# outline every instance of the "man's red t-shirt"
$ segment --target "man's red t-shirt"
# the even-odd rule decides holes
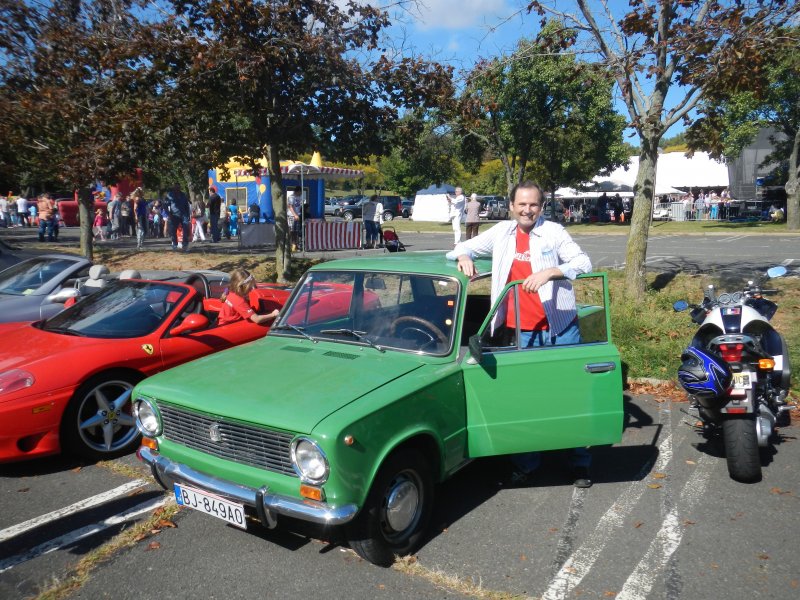
[[[525,331],[536,330],[548,330],[548,324],[545,312],[539,296],[537,292],[531,293],[525,291],[519,286],[520,316],[520,329]],[[530,236],[519,228],[517,228],[516,239],[516,252],[509,274],[508,282],[519,280],[523,280],[532,274],[532,269],[530,261]],[[508,298],[506,326],[510,328],[516,328],[516,323],[514,304],[514,297],[512,293]]]
[[[241,320],[250,319],[255,312],[245,299],[233,292],[229,292],[225,300],[222,304],[222,308],[218,320],[218,325],[222,326],[231,323]]]

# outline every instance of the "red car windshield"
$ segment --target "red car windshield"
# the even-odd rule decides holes
[[[146,335],[154,331],[173,311],[189,291],[182,288],[164,283],[126,280],[113,282],[43,323],[40,329],[62,334],[101,338],[133,338]]]

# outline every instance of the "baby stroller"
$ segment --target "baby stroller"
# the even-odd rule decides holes
[[[386,227],[382,227],[384,246],[389,252],[407,251],[405,247],[397,235],[394,227]]]

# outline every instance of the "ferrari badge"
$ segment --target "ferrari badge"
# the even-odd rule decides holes
[[[153,345],[149,344],[144,344],[143,343],[142,348],[147,355],[152,355],[154,351]]]

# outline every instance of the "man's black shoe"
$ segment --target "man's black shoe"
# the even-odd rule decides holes
[[[577,467],[573,469],[574,482],[574,486],[580,488],[588,488],[592,486],[592,481],[590,477],[588,468],[584,467]]]

